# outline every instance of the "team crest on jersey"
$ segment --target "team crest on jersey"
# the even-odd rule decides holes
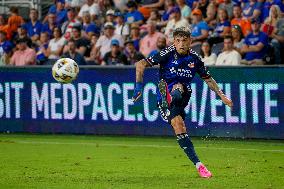
[[[194,63],[191,63],[191,62],[187,65],[191,68],[194,68],[195,67]]]

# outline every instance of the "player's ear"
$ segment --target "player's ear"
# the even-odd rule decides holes
[[[190,36],[189,38],[189,42],[191,45],[192,41],[192,38]]]

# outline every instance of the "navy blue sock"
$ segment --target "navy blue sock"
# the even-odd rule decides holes
[[[175,89],[175,90],[171,92],[172,102],[170,103],[174,104],[178,104],[181,100],[182,102],[182,94],[180,90],[179,89]]]
[[[192,143],[187,133],[181,133],[183,134],[178,134],[177,137],[177,141],[188,157],[194,164],[194,166],[197,162],[201,162],[200,161],[196,154]]]

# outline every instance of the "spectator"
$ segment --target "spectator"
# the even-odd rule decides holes
[[[233,25],[231,30],[233,41],[233,46],[235,50],[237,50],[242,56],[242,52],[241,50],[244,44],[244,41],[242,31],[240,26],[238,25]]]
[[[206,22],[202,20],[202,12],[198,9],[194,9],[192,12],[192,46],[199,44],[208,37],[209,33],[209,28]]]
[[[118,12],[117,12],[115,16],[116,16],[115,22],[116,20],[115,30],[115,34],[120,35],[125,39],[130,35],[130,31],[129,26],[127,23],[124,23],[124,17],[122,13]]]
[[[92,18],[92,20],[96,20],[100,14],[100,8],[98,4],[93,1],[95,0],[86,0],[86,3],[82,6],[78,15],[79,18],[82,19],[84,11],[85,12],[89,12]]]
[[[84,37],[89,40],[91,40],[91,39],[94,35],[99,36],[100,34],[100,28],[98,28],[95,24],[91,23],[93,24],[89,24],[85,29],[85,33]]]
[[[165,26],[163,22],[161,20],[161,15],[160,15],[158,10],[153,10],[152,12],[151,10],[150,16],[147,21],[147,23],[151,21],[157,22],[156,23],[156,25],[158,29],[160,29],[164,26]]]
[[[272,39],[271,43],[273,47],[275,56],[275,63],[278,64],[283,64],[283,59],[281,59],[281,54],[283,58],[284,41],[284,18],[282,18],[277,21],[276,26],[271,35]]]
[[[48,59],[48,50],[49,40],[49,36],[48,32],[43,32],[40,34],[40,38],[38,46],[36,49],[36,56],[37,54],[36,58],[37,64],[41,64],[40,65],[47,63]]]
[[[4,16],[5,15],[0,15],[0,31],[4,31],[4,30],[6,27],[6,20]]]
[[[280,9],[280,17],[284,17],[284,1],[282,0],[283,1],[279,0],[266,0],[263,5],[261,12],[261,16],[264,21],[269,15],[270,11],[272,5],[277,5]]]
[[[16,32],[18,27],[23,24],[24,24],[24,21],[22,17],[18,15],[18,8],[15,7],[11,7],[10,10],[11,15],[10,16],[8,20],[8,25],[10,34],[8,34],[8,36],[12,36],[14,32]]]
[[[242,12],[243,12],[243,16],[250,21],[253,19],[259,18],[260,14],[261,16],[261,11],[256,1],[257,0],[249,0],[249,2],[244,5]]]
[[[0,31],[0,58],[4,53],[4,47],[11,46],[12,46],[12,43],[10,41],[6,40],[6,32],[2,31]]]
[[[117,39],[112,39],[111,42],[111,51],[105,54],[104,58],[103,59],[102,65],[129,65],[128,60],[127,62],[127,57],[125,55],[121,50],[119,42]]]
[[[19,38],[17,41],[17,50],[16,50],[11,58],[11,64],[17,66],[34,65],[36,62],[36,52],[32,49],[27,46],[27,39],[25,38]]]
[[[74,25],[72,29],[72,35],[74,42],[75,40],[76,47],[76,51],[83,56],[84,56],[89,53],[90,53],[90,42],[87,38],[83,37],[82,38],[81,29],[81,25],[79,24],[75,25]],[[63,52],[67,52],[68,50],[68,46],[67,45]]]
[[[130,36],[132,41],[133,41],[134,46],[137,51],[139,51],[140,47],[140,42],[141,38],[139,28],[140,27],[136,24],[131,24],[131,32]]]
[[[230,22],[228,20],[228,16],[226,10],[222,9],[219,9],[218,12],[218,20],[217,25],[215,29],[213,34],[210,36],[209,41],[209,42],[211,45],[219,43],[224,41],[223,40],[224,36],[229,35],[231,31],[230,26]]]
[[[194,9],[198,6],[198,0],[186,0],[186,4],[193,10]]]
[[[125,16],[125,22],[129,24],[135,23],[139,25],[142,25],[143,23],[144,18],[142,14],[142,13],[137,10],[137,6],[135,2],[135,1],[130,0],[127,4],[127,9],[128,11]]]
[[[11,58],[13,54],[13,45],[11,43],[7,43],[2,46],[3,50],[3,55],[0,56],[0,67],[3,66],[10,65]]]
[[[202,60],[206,66],[213,65],[215,65],[217,57],[217,55],[216,54],[211,52],[211,48],[210,44],[206,41],[205,40],[202,44],[201,49],[200,56],[201,54]]]
[[[233,15],[233,2],[230,0],[224,0],[224,2],[220,4],[218,8],[221,9],[226,10],[228,15],[228,18],[231,19]]]
[[[53,34],[54,38],[50,40],[49,45],[47,51],[49,56],[48,57],[49,61],[48,64],[52,64],[61,56],[64,44],[65,44],[65,40],[63,36],[62,38],[62,32],[60,28],[61,27],[55,27],[53,31]]]
[[[106,22],[110,22],[114,23],[115,19],[115,15],[113,14],[115,14],[114,10],[110,9],[106,12]]]
[[[27,30],[28,34],[28,37],[30,37],[32,41],[32,42],[36,43],[39,39],[41,30],[42,30],[42,26],[43,26],[41,22],[38,19],[38,10],[34,8],[33,8],[29,10],[31,11],[30,12],[29,14],[30,20],[26,25]]]
[[[75,40],[71,39],[68,42],[68,52],[64,54],[63,55],[62,57],[66,58],[70,58],[74,60],[78,65],[86,65],[85,59],[84,58],[81,54],[77,52],[77,49]]]
[[[57,26],[56,21],[56,15],[54,13],[50,12],[49,14],[48,12],[48,18],[47,23],[43,25],[42,30],[42,32],[48,32],[48,33],[50,37],[53,36],[53,32],[54,28],[58,27]]]
[[[245,43],[243,47],[242,48],[242,53],[245,53],[245,57],[243,61],[242,59],[242,63],[247,64],[256,64],[260,65],[264,64],[264,63],[263,59],[266,54],[267,49],[266,47],[268,44],[268,36],[264,33],[260,31],[260,27],[261,27],[259,19],[253,19],[251,22],[252,29],[252,33],[249,34],[245,39]]]
[[[165,11],[162,16],[162,20],[166,23],[163,24],[166,25],[169,20],[170,16],[170,14],[172,10],[175,6],[175,1],[173,0],[165,0]]]
[[[12,40],[16,42],[17,40],[17,39],[21,38],[25,38],[27,41],[27,43],[28,47],[32,48],[33,46],[32,40],[28,37],[28,35],[27,30],[28,30],[26,25],[24,24],[23,24],[19,26],[17,32],[17,33],[14,40]]]
[[[276,5],[272,5],[269,13],[269,17],[267,17],[262,26],[262,31],[268,35],[270,37],[273,32],[274,34],[274,28],[275,30],[278,21],[281,17],[281,13],[280,8]]]
[[[59,26],[61,26],[64,22],[68,20],[67,15],[67,10],[64,8],[65,4],[65,0],[57,0],[56,5],[56,24]]]
[[[99,62],[104,57],[107,52],[111,51],[111,43],[112,39],[117,39],[122,48],[123,46],[123,39],[121,36],[114,33],[114,28],[115,30],[113,23],[109,22],[106,22],[104,26],[104,35],[101,35],[98,40],[94,49],[91,54],[92,57],[99,60]]]
[[[142,0],[142,5],[144,8],[157,9],[161,8],[164,4],[165,2],[165,0],[144,0],[143,2]]]
[[[244,18],[242,18],[242,10],[240,6],[238,5],[234,5],[233,10],[233,14],[234,18],[231,21],[231,25],[239,25],[241,27],[242,31],[242,34],[243,32],[244,36],[247,36],[251,31],[251,26],[250,21]]]
[[[91,36],[94,34],[100,34],[100,29],[96,24],[91,21],[91,16],[89,12],[84,12],[83,15],[83,36],[84,36],[90,40],[91,40]]]
[[[80,24],[79,20],[76,19],[76,15],[75,10],[74,8],[68,8],[67,10],[67,14],[68,20],[63,23],[61,27],[61,29],[65,39],[68,40],[71,38],[72,33],[72,29],[74,25],[79,24]]]
[[[6,24],[6,20],[3,14],[2,16],[0,13],[0,31],[2,31],[6,33],[6,39],[10,40],[11,38],[11,34],[8,24]]]
[[[188,21],[184,18],[181,17],[181,12],[179,7],[174,7],[170,13],[170,14],[172,18],[167,24],[166,28],[165,29],[165,34],[167,37],[169,41],[169,42],[173,42],[173,32],[176,28],[185,27],[189,27],[189,25]]]
[[[177,0],[178,7],[180,8],[181,12],[181,14],[182,18],[189,19],[191,14],[191,9],[187,4],[186,6],[185,0]]]
[[[209,4],[209,0],[198,0],[197,7],[195,8],[197,8],[202,12],[202,16],[205,17],[206,17],[206,14],[207,8]]]
[[[156,45],[158,38],[164,36],[162,33],[156,31],[156,27],[155,22],[149,22],[147,25],[147,35],[142,38],[140,42],[140,51],[146,58],[150,53],[150,52],[156,49],[157,47]]]
[[[55,15],[56,11],[56,6],[57,0],[53,0],[53,4],[49,7],[48,13],[54,13]],[[46,17],[43,22],[44,24],[46,21]]]
[[[231,66],[240,65],[241,60],[241,56],[237,51],[233,49],[233,40],[231,36],[226,36],[224,39],[224,48],[222,53],[218,55],[216,62],[216,65],[221,66]]]
[[[156,46],[157,46],[157,49],[154,50],[150,52],[149,56],[152,56],[158,53],[165,48],[166,48],[167,44],[166,38],[163,36],[158,38]]]
[[[125,54],[127,57],[127,61],[128,61],[130,65],[134,65],[137,62],[145,58],[140,52],[136,50],[134,46],[134,42],[130,39],[128,39],[127,41],[126,39],[125,46]]]
[[[85,55],[84,57],[87,64],[92,64],[90,65],[98,64],[98,63],[93,56],[92,52],[95,52],[96,44],[100,36],[100,34],[99,33],[95,33],[91,35],[89,33],[91,32],[88,32],[89,36],[89,38],[88,38],[90,41],[90,51],[91,49],[90,53]]]
[[[210,30],[214,30],[215,26],[216,28],[217,20],[217,10],[216,6],[212,3],[210,3],[207,8],[206,17],[204,20],[208,25],[210,28]]]

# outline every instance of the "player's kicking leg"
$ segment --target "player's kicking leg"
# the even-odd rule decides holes
[[[183,150],[196,167],[198,171],[200,176],[204,178],[209,178],[212,176],[211,172],[207,170],[207,169],[200,161],[194,149],[194,147],[192,143],[188,134],[187,133],[184,121],[184,108],[182,105],[183,96],[182,95],[184,91],[183,87],[184,86],[180,84],[176,84],[173,88],[173,89],[170,94],[168,90],[167,83],[163,80],[161,80],[158,85],[162,98],[162,102],[161,107],[162,113],[164,112],[166,115],[167,119],[172,126],[176,134],[178,143]]]

